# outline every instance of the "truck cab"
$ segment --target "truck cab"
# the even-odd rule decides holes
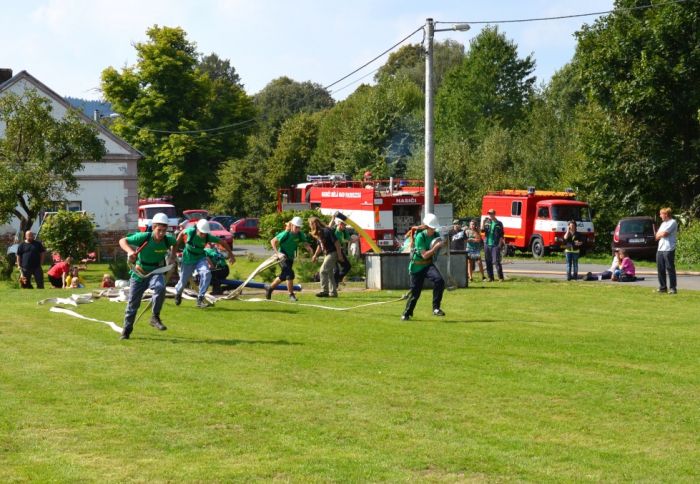
[[[178,220],[176,208],[167,198],[148,198],[139,200],[138,211],[138,231],[147,231],[151,224],[153,216],[158,213],[165,213],[169,219],[168,228],[168,232],[176,232],[178,228]]]

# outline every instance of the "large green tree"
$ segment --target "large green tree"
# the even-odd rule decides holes
[[[83,162],[101,160],[105,154],[104,143],[98,138],[96,128],[85,122],[75,110],[70,109],[62,119],[56,119],[52,113],[51,103],[35,91],[27,89],[22,96],[9,92],[4,93],[0,98],[0,121],[4,129],[0,131],[0,222],[6,223],[13,215],[20,220],[20,233],[31,228],[39,213],[54,202],[64,200],[66,195],[78,189],[76,174],[83,169]]]
[[[173,195],[175,203],[183,207],[196,207],[209,202],[214,187],[218,185],[216,174],[223,160],[245,155],[246,137],[254,128],[255,111],[251,99],[245,94],[229,62],[210,56],[200,59],[194,43],[189,41],[181,28],[153,26],[147,30],[149,41],[136,44],[137,64],[118,71],[111,66],[102,72],[102,89],[106,98],[120,116],[111,127],[145,155],[139,166],[139,194],[149,196]]]
[[[649,0],[617,0],[615,11],[577,32],[578,42],[574,63],[590,104],[582,121],[582,149],[589,164],[584,182],[598,198],[614,200],[620,210],[629,213],[654,213],[660,204],[669,204],[700,214],[700,124],[698,120],[700,99],[700,2],[652,4]]]

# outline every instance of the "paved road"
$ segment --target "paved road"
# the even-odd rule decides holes
[[[565,279],[566,267],[563,260],[555,263],[524,259],[505,259],[504,264],[504,271],[507,276],[521,276],[542,277],[560,279]],[[677,284],[678,290],[700,290],[700,273],[687,274],[679,271]],[[645,286],[652,288],[659,287],[655,268],[638,268],[637,275],[645,279],[631,283],[623,283]],[[238,256],[249,252],[261,257],[268,257],[273,252],[261,245],[246,245],[234,247],[234,253]],[[584,277],[587,272],[599,273],[608,269],[610,265],[592,264],[579,264],[579,276]],[[586,283],[597,284],[621,284],[611,281],[591,281]]]

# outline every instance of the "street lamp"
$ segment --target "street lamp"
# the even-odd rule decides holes
[[[425,178],[424,182],[425,214],[434,212],[434,115],[433,111],[434,107],[433,90],[433,42],[434,32],[449,31],[466,31],[470,29],[470,25],[466,23],[454,24],[451,28],[443,29],[434,29],[435,24],[431,17],[426,20],[426,38],[425,87],[425,160],[424,159]]]

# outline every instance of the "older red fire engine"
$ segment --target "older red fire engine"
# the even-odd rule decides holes
[[[547,191],[536,191],[533,187],[526,190],[504,190],[487,193],[482,200],[482,221],[488,217],[488,210],[495,209],[497,219],[503,223],[506,243],[511,252],[516,248],[523,251],[530,250],[535,257],[541,257],[550,251],[558,251],[562,249],[562,239],[570,220],[576,221],[578,229],[586,238],[585,248],[592,248],[595,243],[595,233],[588,203],[576,199],[575,193],[569,190],[563,192]]]
[[[142,232],[147,230],[155,213],[165,213],[168,217],[169,222],[168,227],[168,231],[177,231],[178,227],[178,219],[176,209],[168,196],[161,198],[153,198],[139,199],[138,204],[138,230]]]
[[[317,208],[324,214],[331,215],[340,211],[368,233],[369,237],[382,249],[392,250],[400,246],[403,242],[405,235],[412,226],[420,224],[424,207],[424,188],[422,180],[416,180],[392,178],[383,180],[365,179],[364,181],[350,180],[343,174],[308,175],[307,182],[278,190],[278,211],[291,210],[303,210]],[[452,218],[452,205],[435,203],[435,212],[442,224],[448,225]],[[369,244],[362,239],[360,248],[363,253],[371,249]],[[435,202],[440,201],[437,186],[434,190]]]

